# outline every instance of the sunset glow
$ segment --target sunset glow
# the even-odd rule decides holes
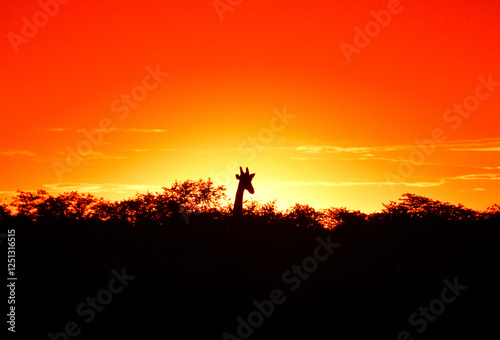
[[[43,188],[51,194],[75,190],[114,200],[133,196],[137,192],[155,192],[177,180],[209,178],[226,187],[232,200],[238,183],[235,177],[240,165],[255,173],[253,198],[264,202],[276,199],[281,210],[299,202],[316,208],[345,207],[369,213],[383,209],[382,205],[408,192],[481,210],[498,202],[500,195],[500,44],[500,2],[496,1],[337,1],[296,2],[279,0],[225,1],[41,1],[5,1],[0,4],[1,50],[0,196],[4,204],[17,190],[32,191]]]

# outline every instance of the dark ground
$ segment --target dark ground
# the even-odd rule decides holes
[[[67,337],[60,334],[53,339],[222,339],[225,332],[232,333],[225,339],[238,339],[238,317],[245,319],[257,308],[251,302],[269,299],[272,291],[279,288],[286,298],[247,338],[252,339],[397,339],[400,332],[408,331],[413,339],[486,339],[496,334],[500,320],[499,221],[449,222],[403,218],[363,224],[344,225],[333,231],[285,228],[278,222],[266,224],[250,220],[238,231],[227,232],[224,221],[194,221],[190,226],[168,228],[152,225],[131,227],[123,223],[86,221],[32,223],[18,219],[3,224],[0,232],[16,228],[17,283],[16,290],[16,339],[49,339],[48,334],[63,332],[67,322],[75,322],[80,332],[77,337]],[[317,237],[327,240],[328,236],[341,245],[305,279],[297,279],[294,284],[282,281],[282,275],[294,265],[301,265],[306,258],[312,256],[318,244]],[[467,287],[424,329],[422,321],[412,326],[408,320],[410,315],[441,297],[445,279]],[[106,289],[113,276],[111,270],[135,277],[120,292],[112,295],[112,300],[87,324],[90,312],[79,316],[77,306]],[[298,281],[301,285],[294,291],[290,290]],[[101,292],[101,299],[109,296]],[[116,289],[121,285],[114,281]],[[419,316],[415,320],[426,320]]]

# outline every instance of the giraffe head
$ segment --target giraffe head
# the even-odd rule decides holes
[[[240,175],[236,174],[236,177],[239,181],[239,186],[241,186],[243,190],[247,190],[250,194],[254,194],[254,190],[253,186],[251,182],[253,178],[255,174],[256,173],[250,174],[247,166],[246,171],[247,172],[243,172],[241,165],[240,167]]]

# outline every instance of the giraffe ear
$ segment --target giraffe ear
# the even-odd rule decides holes
[[[252,180],[255,175],[255,173],[251,174],[250,175],[250,180],[251,178]]]
[[[240,175],[236,174],[235,176],[237,177],[235,178],[239,180],[240,179]]]

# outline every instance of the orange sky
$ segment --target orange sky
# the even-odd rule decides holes
[[[372,212],[407,191],[481,210],[499,201],[500,153],[500,44],[500,1],[479,1],[331,1],[297,2],[278,0],[164,1],[62,1],[44,0],[40,1],[3,1],[0,5],[1,61],[0,194],[4,199],[19,190],[45,189],[53,193],[76,189],[114,200],[128,197],[139,191],[155,191],[177,180],[211,178],[227,186],[231,199],[238,183],[234,177],[238,165],[247,166],[256,174],[254,199],[265,201],[276,199],[281,209],[298,202],[319,208],[333,206]],[[417,142],[434,138],[435,142],[424,150],[417,148]],[[75,150],[68,163],[68,150]],[[410,157],[413,164],[404,163]]]

